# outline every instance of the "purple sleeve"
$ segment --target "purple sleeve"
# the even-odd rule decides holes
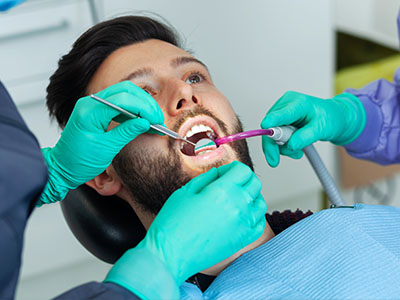
[[[345,91],[353,94],[359,98],[365,109],[367,118],[365,128],[358,138],[349,144],[345,145],[347,152],[351,155],[357,158],[369,160],[382,164],[390,164],[400,162],[400,107],[399,103],[400,89],[400,67],[395,74],[393,84],[383,79],[378,80],[369,84],[360,90],[350,89]]]
[[[345,91],[351,93],[359,98],[366,110],[366,124],[364,130],[358,138],[344,147],[349,154],[357,158],[373,161],[384,165],[400,162],[400,107],[399,103],[400,89],[400,67],[395,72],[393,84],[383,79],[378,80],[369,84],[360,90],[350,89]],[[400,11],[397,18],[398,35],[400,41]]]

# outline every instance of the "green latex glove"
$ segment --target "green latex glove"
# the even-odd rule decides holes
[[[297,129],[285,145],[279,146],[272,140],[264,135],[262,139],[262,144],[265,157],[268,163],[272,167],[276,167],[280,161],[280,154],[288,156],[296,159],[301,158],[303,154],[302,149],[317,141],[330,141],[335,144],[340,145],[344,145],[350,143],[360,135],[364,128],[366,120],[366,114],[362,104],[356,96],[348,93],[339,94],[331,99],[322,99],[295,92],[287,92],[276,102],[268,112],[261,123],[262,129],[285,125],[294,125]]]
[[[57,144],[52,148],[43,148],[42,152],[49,170],[49,180],[38,204],[55,202],[63,199],[69,190],[75,188],[101,174],[111,163],[113,159],[123,147],[137,136],[148,131],[150,124],[163,124],[164,116],[156,101],[147,93],[127,80],[111,86],[100,92],[96,95],[143,118],[137,119],[129,119],[107,132],[107,128],[112,119],[118,116],[119,112],[114,109],[87,96],[78,100],[66,126]]]
[[[250,168],[238,162],[233,163],[212,169],[206,173],[200,175],[178,190],[173,193],[162,208],[150,227],[144,239],[134,248],[126,252],[117,262],[107,276],[106,281],[116,283],[130,290],[144,299],[179,299],[179,286],[189,277],[222,261],[254,241],[263,233],[265,226],[266,203],[260,193],[262,184]]]

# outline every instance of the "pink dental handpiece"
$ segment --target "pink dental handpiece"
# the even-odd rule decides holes
[[[282,126],[265,129],[260,129],[247,131],[219,138],[213,141],[213,140],[205,138],[198,141],[195,146],[195,156],[203,150],[208,148],[215,148],[220,145],[238,140],[261,135],[267,135],[279,145],[283,145],[288,141],[292,134],[296,129],[295,127],[288,125],[290,126]],[[327,194],[329,199],[335,207],[343,207],[345,203],[340,193],[333,180],[318,154],[313,145],[310,145],[302,149],[309,160]]]
[[[205,150],[209,150],[214,149],[220,145],[235,141],[252,137],[256,136],[265,135],[272,137],[276,135],[274,128],[268,129],[259,129],[242,132],[218,138],[214,140],[206,138],[200,139],[196,144],[194,148],[194,154],[196,155],[200,153]]]
[[[207,150],[211,150],[223,144],[256,136],[265,135],[272,137],[276,135],[274,128],[268,129],[260,129],[247,131],[234,134],[227,136],[221,137],[214,140],[206,138],[200,139],[196,144],[194,148],[194,154],[197,155],[203,151]]]
[[[275,133],[273,129],[257,129],[255,130],[245,131],[227,136],[218,138],[214,141],[217,146],[227,143],[235,141],[252,137],[256,136],[265,135],[271,136]]]

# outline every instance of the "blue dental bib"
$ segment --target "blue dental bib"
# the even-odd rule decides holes
[[[236,260],[220,274],[203,294],[198,288],[187,283],[181,287],[181,299],[244,299],[248,300],[265,299],[339,299],[400,299],[400,208],[358,204],[353,208],[337,208],[321,211],[295,224],[263,245],[243,255]]]

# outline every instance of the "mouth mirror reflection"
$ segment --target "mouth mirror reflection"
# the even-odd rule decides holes
[[[204,139],[200,139],[196,144],[194,148],[194,155],[196,156],[207,153],[208,152],[216,149],[217,147],[216,143],[212,140],[208,138],[202,138]]]
[[[194,146],[188,143],[184,142],[181,143],[181,152],[186,155],[191,156],[195,156],[199,155],[204,154],[209,151],[215,150],[217,147],[215,142],[213,141],[218,137],[212,133],[214,132],[206,131],[205,132],[201,132],[197,133],[192,136],[189,137],[188,140],[196,144]]]

